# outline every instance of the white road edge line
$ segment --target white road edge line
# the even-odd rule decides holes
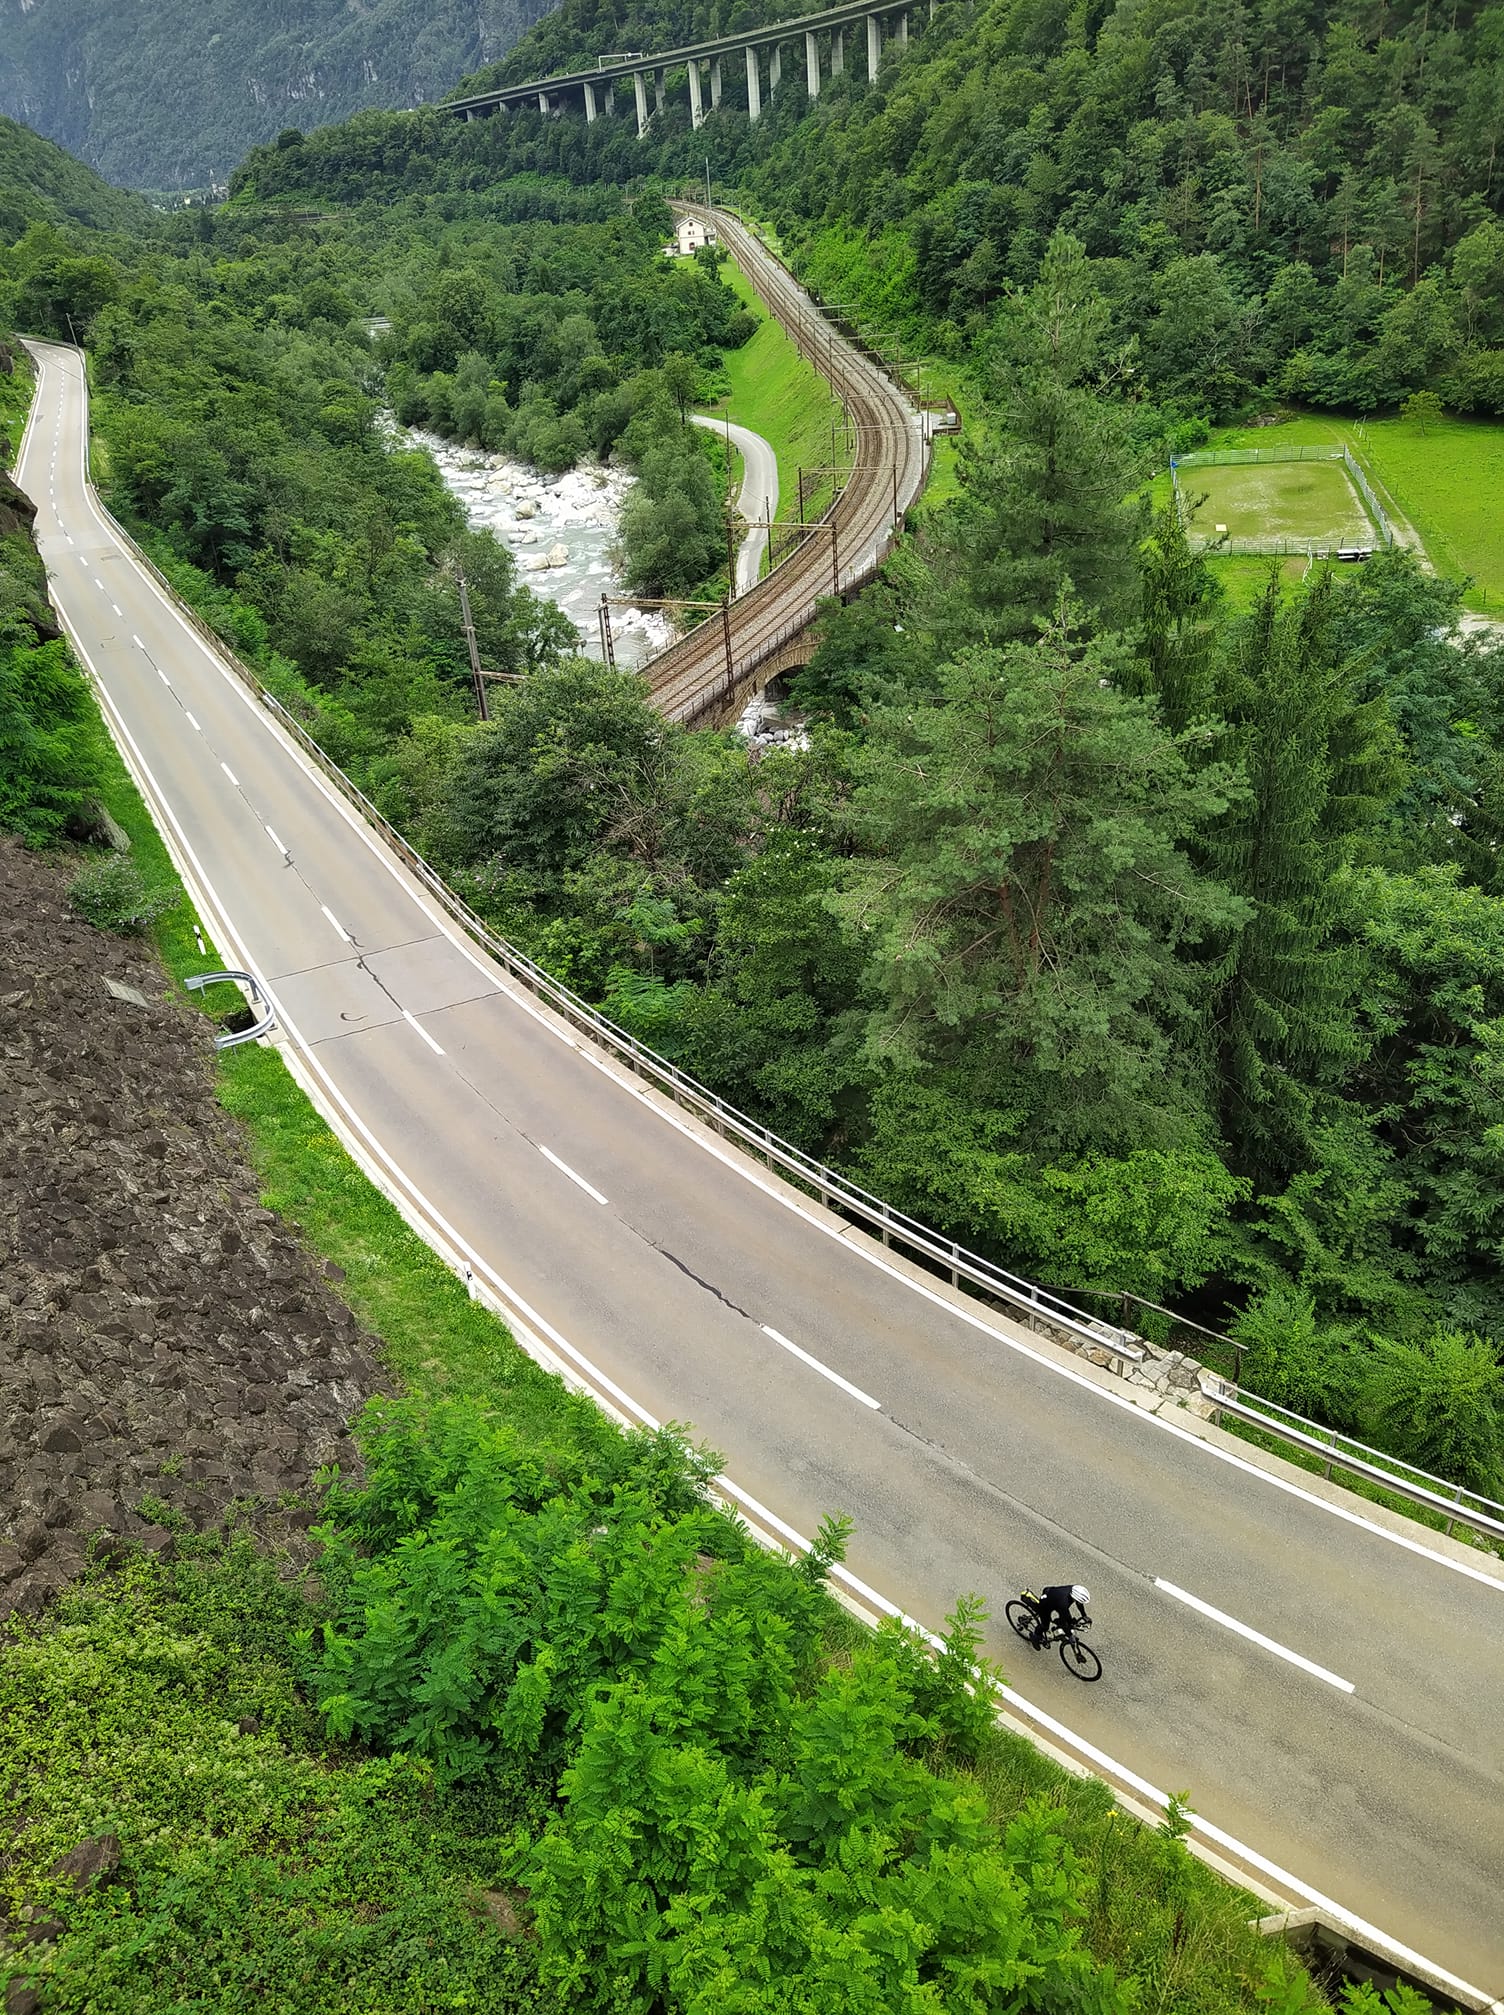
[[[1154,1585],[1163,1592],[1229,1630],[1266,1650],[1272,1654],[1350,1695],[1355,1692],[1354,1684],[1177,1586],[1157,1576]]]
[[[233,787],[239,788],[238,781],[228,764],[221,760],[220,765],[221,768]]]
[[[338,1136],[346,1133],[360,1143],[358,1158],[371,1160],[393,1185],[394,1201],[407,1200],[417,1216],[414,1228],[431,1243],[436,1233],[464,1265],[490,1282],[511,1317],[534,1344],[545,1338],[579,1369],[571,1375],[596,1398],[603,1392],[644,1425],[655,1430],[663,1424],[578,1350],[498,1274],[437,1211],[347,1101],[309,1044],[281,1007],[264,977],[258,975],[302,1070],[319,1088],[313,1096]],[[250,955],[100,676],[64,613],[63,618],[76,651],[93,677],[105,709],[113,717],[144,796],[159,809],[168,831],[163,836],[199,909],[217,917],[226,944],[233,946],[249,970]],[[1483,1999],[1479,1989],[1444,1970],[1197,1814],[1191,1815],[1192,1831],[1230,1851],[1351,1929],[1354,1936],[1401,1961],[1426,1969],[1464,1998]],[[1161,1808],[1168,1808],[1168,1795],[1005,1685],[1002,1696],[1105,1773],[1112,1774]],[[791,1546],[806,1554],[812,1543],[722,1473],[714,1483]],[[902,1619],[938,1648],[941,1639],[838,1564],[832,1573],[886,1615]]]
[[[322,912],[344,942],[348,944],[353,944],[354,940],[344,929],[327,906],[321,903],[320,907]]]
[[[413,1015],[410,1011],[405,1008],[401,1010],[403,1018],[413,1027],[432,1051],[441,1056],[445,1054],[444,1050]]]
[[[446,911],[434,905],[349,801],[331,785],[225,661],[212,651],[156,580],[140,566],[85,477],[84,502],[102,532],[138,572],[139,580],[250,714],[279,745],[421,911],[480,974],[554,1038],[698,1148],[721,1162],[739,1177],[909,1291],[946,1310],[959,1321],[1058,1376],[1209,1457],[1368,1534],[1504,1594],[1504,1578],[1435,1550],[1419,1538],[1376,1524],[1361,1513],[1323,1497],[1193,1433],[1158,1412],[1152,1412],[994,1326],[982,1316],[948,1299],[846,1236],[846,1225],[826,1222],[804,1206],[795,1193],[761,1174],[747,1157],[719,1145],[678,1116],[657,1105],[638,1081],[618,1071],[590,1042],[544,1012],[502,965],[487,963]]]
[[[818,1373],[869,1409],[881,1411],[881,1403],[770,1326],[762,1323],[761,1328],[764,1334],[807,1366]]]
[[[549,1148],[539,1143],[539,1152],[554,1166],[601,1206],[608,1206],[608,1199]]]

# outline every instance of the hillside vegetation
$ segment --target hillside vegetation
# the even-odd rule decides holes
[[[445,94],[458,74],[499,57],[545,9],[549,0],[306,0],[294,8],[275,0],[138,0],[0,0],[0,110],[45,132],[118,183],[160,191],[202,187],[224,178],[248,147],[286,128],[337,121],[366,106],[410,106]]]
[[[153,212],[143,199],[111,186],[49,139],[8,117],[0,116],[0,245],[18,237],[29,223],[77,224],[103,231],[137,232],[149,229]]]

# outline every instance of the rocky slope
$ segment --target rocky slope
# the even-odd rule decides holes
[[[173,990],[144,944],[96,932],[68,910],[65,871],[0,835],[0,1608],[33,1609],[79,1571],[97,1534],[167,1545],[174,1514],[202,1527],[233,1501],[252,1499],[262,1528],[285,1537],[310,1521],[308,1508],[288,1507],[322,1462],[357,1467],[345,1422],[382,1380],[373,1345],[284,1226],[258,1203],[256,1179],[240,1156],[234,1124],[213,1101],[211,1026]],[[111,993],[107,978],[135,991],[146,1004]]]
[[[553,0],[299,0],[132,0],[0,0],[0,110],[57,140],[114,182],[161,191],[196,188],[223,178],[248,149],[287,128],[320,125],[371,107],[399,107],[443,97],[462,74],[500,58]]]

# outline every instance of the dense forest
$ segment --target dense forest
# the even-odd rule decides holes
[[[360,0],[303,0],[294,8],[278,0],[140,0],[126,8],[107,0],[0,0],[0,110],[55,139],[115,182],[159,192],[201,189],[223,180],[249,147],[289,126],[326,124],[369,106],[406,106],[442,97],[459,74],[500,57],[544,10],[548,0]]]
[[[264,196],[292,186],[345,200],[408,173],[464,188],[480,176],[531,169],[585,180],[712,170],[751,192],[827,297],[864,306],[885,327],[903,326],[942,356],[964,356],[984,337],[1007,290],[1033,282],[1055,229],[1077,236],[1093,259],[1117,344],[1133,343],[1136,385],[1152,397],[1222,417],[1259,389],[1354,412],[1385,405],[1429,384],[1457,411],[1504,411],[1504,163],[1504,28],[1497,8],[1333,5],[1253,9],[1177,0],[1131,9],[1067,8],[1051,0],[948,1],[906,50],[890,50],[874,88],[853,63],[810,108],[800,80],[785,86],[754,129],[732,98],[692,136],[682,71],[669,112],[639,143],[632,122],[516,115],[463,128],[373,120],[319,136],[296,164],[255,153],[239,178]],[[575,65],[605,48],[665,46],[718,25],[709,14],[667,9],[651,23],[569,0],[481,82]]]
[[[58,146],[8,118],[0,116],[0,244],[10,244],[31,222],[75,223],[101,231],[140,232],[150,229],[153,213],[146,201],[108,184]]]

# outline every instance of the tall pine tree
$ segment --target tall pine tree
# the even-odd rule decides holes
[[[1379,819],[1403,780],[1397,745],[1382,699],[1357,698],[1358,666],[1342,657],[1335,633],[1334,582],[1324,573],[1292,603],[1285,600],[1275,571],[1255,610],[1231,627],[1212,698],[1232,732],[1229,749],[1242,763],[1249,794],[1201,838],[1204,861],[1219,882],[1246,899],[1252,912],[1216,964],[1213,1015],[1223,1129],[1238,1169],[1272,1186],[1308,1163],[1323,1102],[1337,1096],[1366,1050],[1354,1003],[1360,965],[1338,939],[1351,895],[1343,873],[1362,835]]]

